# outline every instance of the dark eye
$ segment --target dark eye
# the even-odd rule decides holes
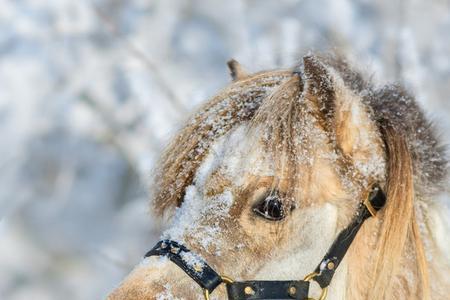
[[[265,218],[272,221],[277,221],[281,220],[285,217],[285,213],[284,209],[283,204],[280,200],[278,194],[271,194],[265,197],[254,206],[253,210],[256,214]]]

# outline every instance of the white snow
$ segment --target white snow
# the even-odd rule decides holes
[[[202,258],[198,255],[192,252],[182,252],[180,255],[182,259],[186,264],[199,273],[201,273],[202,272],[205,265],[205,264]]]

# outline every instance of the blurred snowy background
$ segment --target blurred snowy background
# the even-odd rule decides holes
[[[337,0],[302,1],[294,0],[229,0],[225,1],[167,0],[46,0],[0,0],[0,299],[17,300],[66,299],[102,299],[140,259],[156,239],[159,230],[148,211],[148,185],[154,163],[167,140],[195,108],[229,81],[225,62],[233,56],[251,70],[294,65],[307,51],[337,49],[353,58],[379,82],[399,81],[415,92],[419,100],[446,133],[445,139],[450,142],[450,3],[445,0],[426,1],[388,0],[377,1]]]

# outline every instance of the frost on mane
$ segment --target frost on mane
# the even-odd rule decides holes
[[[187,187],[185,193],[182,206],[176,209],[171,228],[163,233],[163,238],[172,239],[183,243],[186,236],[193,237],[199,243],[202,248],[208,250],[211,246],[218,255],[221,250],[220,239],[220,230],[219,222],[227,217],[234,200],[231,190],[224,190],[222,193],[209,197],[203,193],[204,185],[208,177],[220,167],[224,174],[242,174],[246,169],[240,164],[245,157],[243,153],[239,153],[240,145],[245,136],[246,128],[241,126],[217,140],[210,148],[206,157],[198,168],[192,185]],[[212,220],[208,225],[199,224],[198,221],[206,218],[207,221]],[[238,177],[229,177],[229,179],[238,181]]]

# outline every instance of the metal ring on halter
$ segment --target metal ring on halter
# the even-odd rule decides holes
[[[225,276],[221,276],[222,283],[229,284],[230,284],[234,282],[230,277]],[[203,289],[203,293],[204,297],[205,300],[210,300],[210,296],[209,298],[210,293],[207,289]]]
[[[378,184],[374,183],[373,183],[369,185],[372,187],[367,191],[367,193],[365,199],[363,203],[371,215],[372,217],[376,217],[377,211],[374,207],[370,201],[370,196],[372,192],[376,189],[380,189],[379,188]]]
[[[371,215],[372,217],[376,217],[377,212],[375,208],[372,205],[368,199],[366,200],[365,200],[363,204],[364,204]]]
[[[328,287],[324,287],[326,288],[322,288],[321,294],[317,300],[325,300],[327,296],[328,292]],[[315,272],[313,272],[309,274],[302,280],[310,282],[313,278],[319,275],[319,273]],[[306,300],[316,300],[313,298],[309,298]]]

